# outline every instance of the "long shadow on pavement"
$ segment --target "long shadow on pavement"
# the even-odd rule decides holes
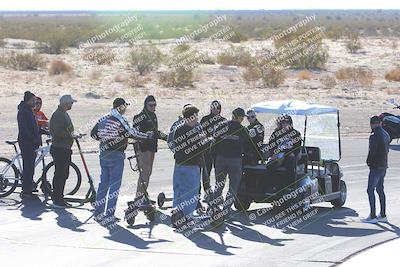
[[[290,214],[272,222],[271,218],[281,217],[279,211],[269,211],[262,215],[257,217],[253,222],[257,224],[260,223],[270,227],[280,229],[289,234],[292,233],[309,234],[330,237],[336,236],[357,237],[372,235],[382,232],[384,230],[370,229],[363,227],[357,228],[347,223],[347,221],[355,222],[354,218],[358,218],[358,214],[355,210],[348,208],[338,208],[340,209],[314,206],[311,209],[297,216],[293,217],[294,218],[285,222],[287,223],[278,223],[286,218],[290,218]],[[257,212],[257,209],[250,212]],[[297,222],[296,219],[300,219]]]
[[[84,224],[84,223],[80,221],[77,217],[68,211],[64,209],[54,209],[54,212],[58,215],[56,219],[57,223],[57,225],[63,228],[73,230],[71,231],[78,232],[84,232],[87,231],[81,228],[78,228]]]
[[[109,231],[110,236],[105,237],[106,239],[119,243],[127,245],[134,247],[138,249],[149,249],[150,244],[166,242],[170,242],[170,241],[162,239],[156,239],[148,241],[146,241],[141,238],[137,236],[127,229],[117,224],[115,224]]]
[[[42,200],[38,198],[33,198],[35,199],[23,199],[21,202],[22,206],[20,210],[21,212],[21,216],[22,216],[29,219],[39,221],[37,220],[42,220],[41,215],[44,213],[49,211],[49,210],[46,205],[46,201],[42,201]]]

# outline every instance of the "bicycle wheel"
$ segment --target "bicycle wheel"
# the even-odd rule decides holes
[[[72,162],[71,162],[69,170],[69,176],[66,182],[64,191],[66,196],[67,195],[74,195],[79,189],[81,185],[82,180],[82,176],[80,171],[78,167]],[[42,175],[41,179],[42,183],[42,190],[44,190],[43,194],[51,194],[52,192],[52,184],[51,182],[54,176],[55,167],[54,166],[54,162],[50,162],[45,168]],[[48,178],[48,177],[50,177],[50,182]]]
[[[16,188],[18,184],[19,178],[18,170],[14,164],[8,159],[4,158],[0,158],[0,198],[5,197],[13,193]]]

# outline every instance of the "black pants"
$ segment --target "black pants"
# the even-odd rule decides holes
[[[210,176],[212,168],[214,164],[214,160],[212,157],[210,152],[208,151],[207,150],[204,154],[204,167],[203,165],[201,169],[202,175],[202,183],[204,191],[206,191],[210,189]]]
[[[55,169],[53,181],[53,193],[52,198],[53,202],[63,202],[65,184],[67,179],[69,175],[69,167],[71,162],[71,158],[72,152],[70,149],[58,147],[51,146],[50,152],[53,158],[55,165]]]
[[[33,180],[34,172],[34,165],[36,154],[33,147],[20,145],[21,153],[23,161],[22,185],[22,189],[23,193],[28,194],[32,193]]]

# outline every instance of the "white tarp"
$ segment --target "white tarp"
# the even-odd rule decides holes
[[[284,114],[293,115],[302,115],[306,116],[333,113],[337,113],[338,109],[333,107],[323,105],[315,104],[310,104],[303,101],[293,100],[282,100],[280,101],[267,101],[252,105],[251,108],[255,110],[255,112],[260,113]]]

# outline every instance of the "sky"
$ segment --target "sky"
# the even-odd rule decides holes
[[[217,10],[222,9],[235,10],[251,10],[264,9],[268,10],[285,9],[400,9],[400,0],[382,0],[378,1],[374,0],[337,0],[333,1],[325,0],[234,0],[116,0],[112,1],[108,0],[0,0],[0,10],[95,10],[187,10]]]

